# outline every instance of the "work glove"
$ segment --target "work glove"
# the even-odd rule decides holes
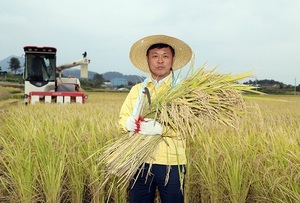
[[[139,121],[137,120],[132,116],[131,116],[127,118],[125,126],[128,131],[130,131],[134,132],[138,130],[139,129],[138,124],[139,126]]]
[[[142,119],[144,120],[140,120],[139,132],[138,133],[146,135],[161,135],[163,131],[163,128],[161,124],[153,119],[147,118]]]

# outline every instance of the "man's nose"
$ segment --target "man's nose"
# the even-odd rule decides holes
[[[159,55],[158,58],[158,62],[163,62],[163,56]]]

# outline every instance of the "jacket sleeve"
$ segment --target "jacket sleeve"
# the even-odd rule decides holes
[[[125,126],[127,118],[131,116],[136,102],[137,96],[138,98],[139,90],[141,85],[139,84],[136,85],[132,87],[132,88],[125,99],[125,100],[123,103],[120,111],[118,123],[119,127],[119,131],[122,133],[125,133],[129,131],[127,131]]]

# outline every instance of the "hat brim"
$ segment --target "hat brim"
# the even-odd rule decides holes
[[[139,69],[145,72],[150,73],[149,68],[148,66],[146,53],[149,47],[154,44],[161,43],[167,44],[171,46],[175,51],[174,63],[173,64],[172,69],[175,71],[183,67],[191,60],[192,56],[192,50],[189,45],[188,45],[184,42],[183,41],[173,37],[164,35],[153,35],[142,38],[133,44],[130,50],[130,59],[133,65]]]

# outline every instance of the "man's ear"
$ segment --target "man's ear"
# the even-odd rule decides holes
[[[149,65],[149,59],[147,55],[146,54],[145,59],[147,61],[148,67]]]

